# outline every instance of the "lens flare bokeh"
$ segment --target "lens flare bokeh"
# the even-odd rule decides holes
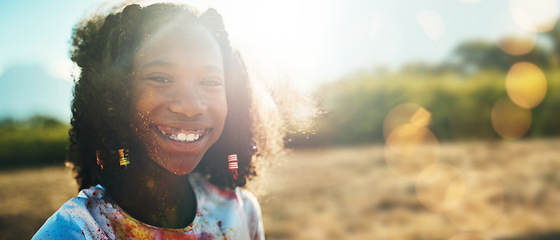
[[[546,77],[539,67],[529,62],[520,62],[513,65],[510,69],[506,77],[506,88],[509,98],[516,104],[521,107],[529,109],[533,108],[541,103],[546,94],[547,88],[547,84]]]
[[[386,139],[385,152],[385,157],[389,166],[398,173],[406,177],[414,178],[422,169],[439,160],[439,146],[437,138],[435,136],[428,128],[409,123],[401,126],[392,131]]]
[[[423,10],[417,12],[415,16],[416,16],[416,20],[420,25],[428,37],[433,40],[436,41],[440,40],[443,36],[445,32],[445,23],[443,19],[437,12],[429,10]]]
[[[416,181],[416,196],[420,203],[428,209],[434,212],[440,213],[445,211],[445,210],[454,208],[458,203],[457,199],[461,200],[464,195],[464,184],[460,184],[463,178],[461,170],[451,165],[442,163],[437,163],[425,168],[419,175]]]
[[[536,35],[527,35],[525,36],[511,36],[503,38],[498,42],[498,47],[503,51],[508,54],[517,56],[526,54],[533,50],[535,46],[536,42]]]
[[[515,22],[523,29],[530,32],[544,32],[549,31],[554,28],[555,25],[558,20],[559,11],[557,2],[553,0],[510,0],[510,13]]]
[[[386,140],[390,133],[397,128],[405,124],[413,124],[420,127],[426,127],[430,124],[431,120],[431,113],[424,108],[416,104],[412,103],[405,103],[399,105],[395,107],[389,112],[385,118],[383,125],[383,133]]]
[[[491,113],[491,117],[492,125],[497,134],[503,138],[509,140],[513,140],[518,139],[522,137],[526,134],[530,127],[532,122],[532,115],[530,110],[520,107],[516,105],[507,98],[504,97],[499,99],[494,105]]]

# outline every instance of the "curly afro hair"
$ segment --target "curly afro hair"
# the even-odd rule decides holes
[[[215,185],[225,188],[243,187],[257,172],[256,161],[281,151],[283,135],[280,130],[280,120],[275,120],[273,116],[261,113],[254,96],[254,85],[249,80],[245,66],[238,53],[232,49],[220,15],[213,8],[201,13],[184,5],[166,4],[159,3],[145,7],[135,4],[126,6],[122,11],[102,16],[96,16],[80,23],[74,28],[71,58],[81,69],[81,75],[75,81],[70,134],[70,150],[68,162],[72,163],[80,190],[99,184],[109,188],[119,179],[125,169],[119,166],[117,150],[131,145],[134,139],[129,126],[130,86],[132,78],[132,59],[137,52],[143,39],[156,31],[172,20],[187,24],[198,24],[208,29],[219,45],[224,59],[228,113],[223,133],[218,141],[210,148],[194,171],[202,173]],[[239,166],[237,179],[232,178],[227,166],[227,154],[237,153]],[[103,169],[96,163],[99,157],[103,162]]]

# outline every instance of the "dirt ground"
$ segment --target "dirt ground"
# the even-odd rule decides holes
[[[560,193],[559,160],[560,139],[507,142],[480,142],[444,144],[437,145],[436,160],[419,166],[414,158],[396,160],[388,154],[384,146],[378,145],[334,149],[298,150],[290,152],[282,159],[272,164],[264,175],[259,195],[267,239],[438,239],[461,240],[498,239],[502,240],[543,239],[560,239]],[[46,167],[44,168],[0,171],[0,239],[28,239],[59,206],[76,194],[76,188],[69,169],[62,167]],[[407,160],[413,168],[403,165]]]

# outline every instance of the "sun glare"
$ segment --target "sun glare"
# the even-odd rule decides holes
[[[510,0],[510,12],[513,18],[518,25],[528,31],[533,32],[545,32],[551,30],[555,25],[558,19],[559,15],[558,5],[555,0]]]
[[[325,37],[332,20],[332,2],[315,0],[311,1],[298,1],[294,0],[271,2],[265,2],[254,0],[244,0],[233,3],[229,2],[222,4],[223,10],[218,9],[223,15],[233,43],[242,53],[246,61],[251,62],[261,69],[269,68],[261,65],[274,66],[277,72],[299,82],[315,81],[312,79],[303,79],[319,71],[317,62],[324,60],[324,54],[328,49],[329,42]]]
[[[290,79],[297,83],[295,87],[314,89],[319,82],[316,74],[321,71],[319,61],[330,61],[325,54],[332,44],[327,37],[332,25],[336,24],[333,10],[337,7],[335,1],[323,1],[319,0],[301,1],[294,0],[278,1],[243,0],[235,1],[213,0],[208,1],[194,0],[172,0],[172,2],[188,4],[202,11],[211,7],[216,9],[224,18],[224,23],[233,46],[241,53],[250,73],[254,68],[266,74],[257,73],[259,79],[263,74],[267,78],[258,80],[265,81],[276,81],[280,79]]]

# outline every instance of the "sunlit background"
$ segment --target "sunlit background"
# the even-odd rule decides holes
[[[267,239],[420,239],[483,240],[560,239],[560,185],[558,151],[560,144],[560,34],[559,18],[560,0],[292,0],[274,1],[252,0],[179,0],[203,10],[212,7],[222,14],[233,45],[242,53],[253,78],[271,89],[287,82],[303,95],[314,99],[323,113],[306,132],[292,131],[285,140],[291,151],[264,174],[260,196]],[[69,59],[70,38],[73,27],[80,19],[113,6],[101,0],[63,1],[22,1],[0,1],[0,185],[0,239],[28,239],[59,206],[76,193],[69,170],[62,167],[67,149],[72,80],[80,73]],[[303,118],[311,116],[304,108],[291,111]]]

